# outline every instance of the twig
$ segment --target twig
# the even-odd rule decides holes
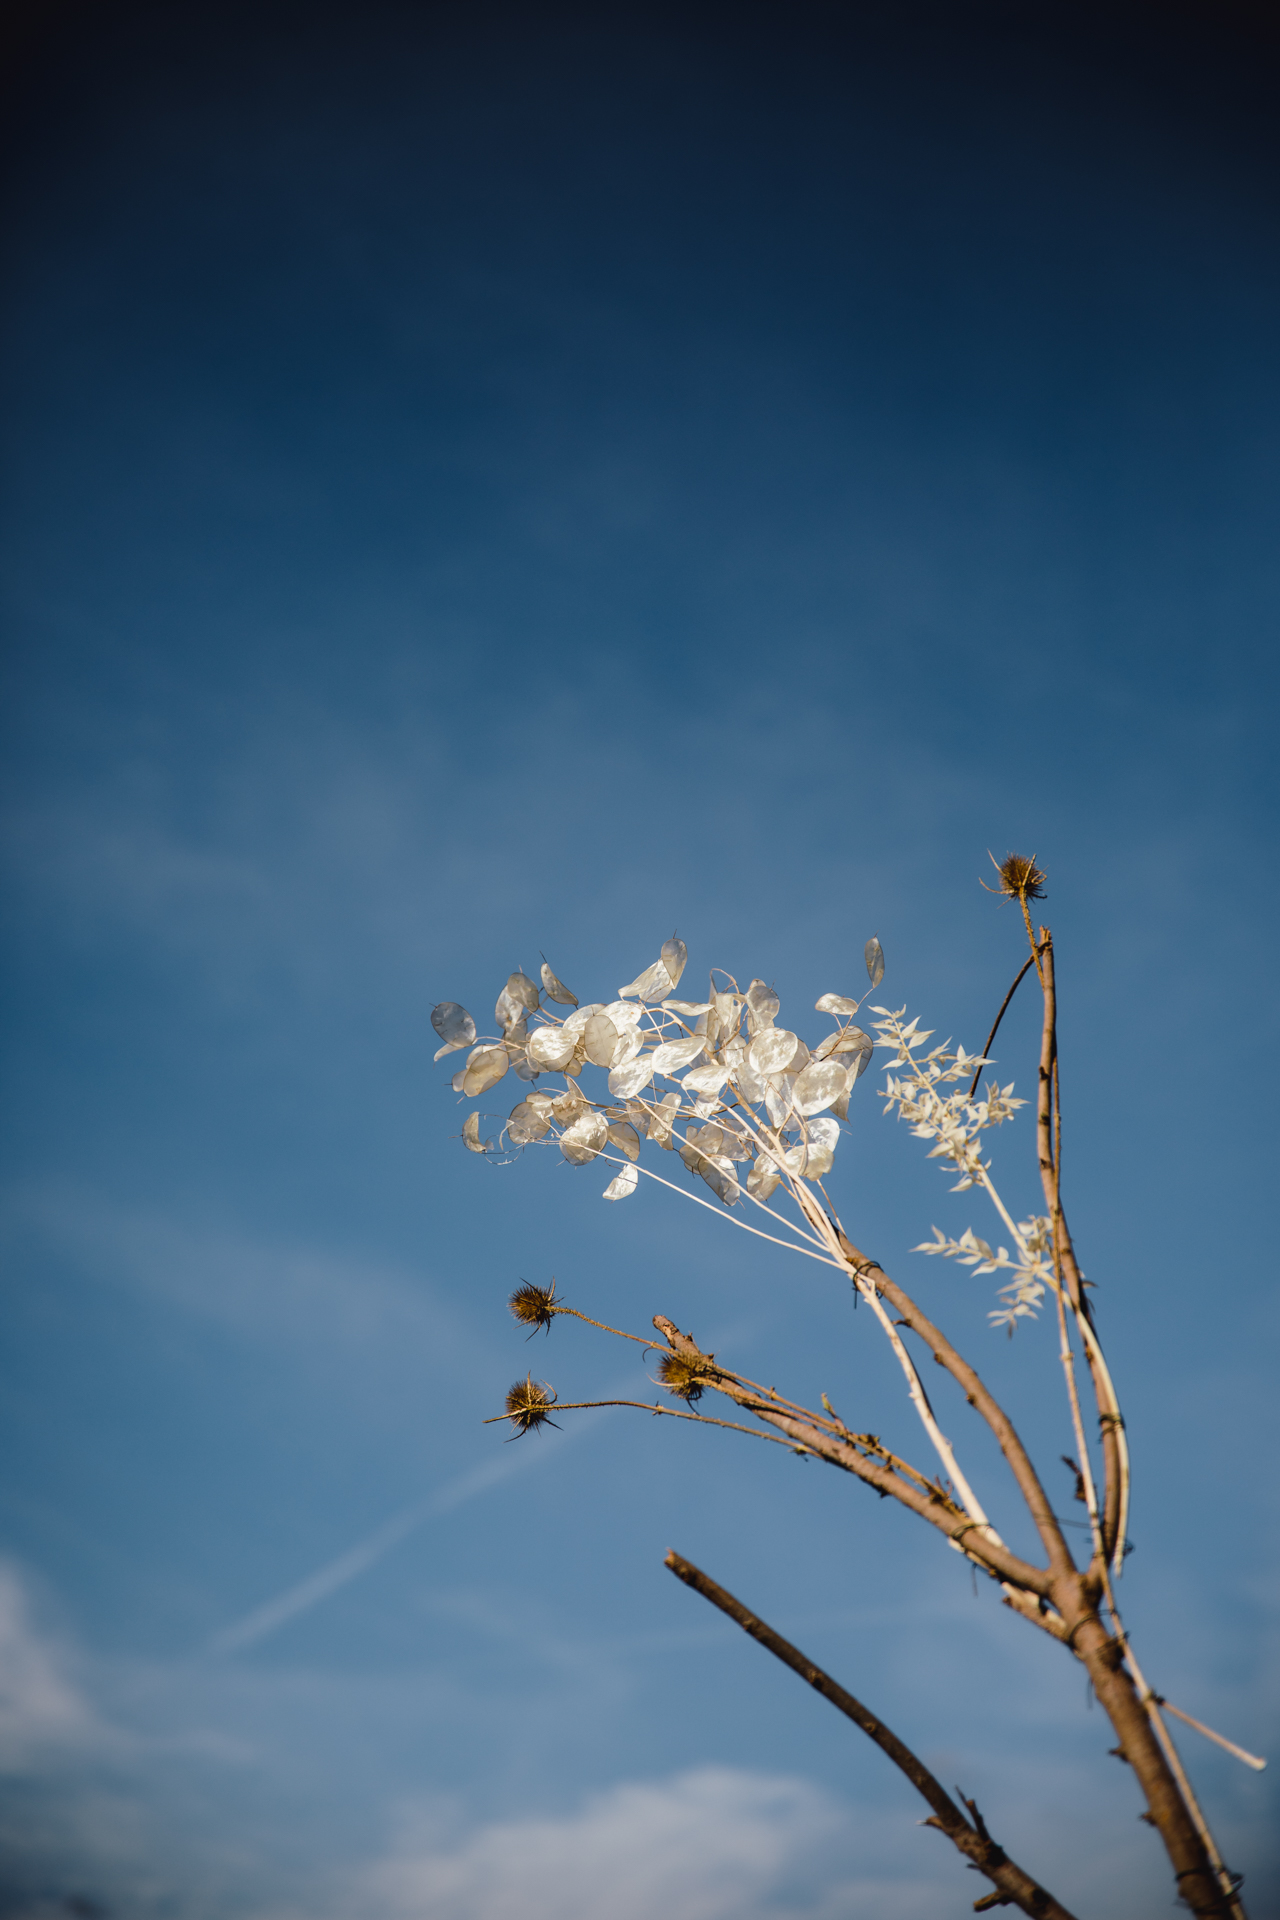
[[[1162,1696],[1152,1695],[1159,1705],[1256,1771],[1264,1771],[1267,1765],[1266,1759],[1255,1755],[1226,1738],[1174,1705]]]
[[[1020,983],[1035,961],[1034,950],[1022,967],[1011,986],[1001,1006],[986,1042],[982,1050],[983,1060],[976,1070],[968,1091],[968,1098],[972,1099],[985,1064],[987,1055],[1004,1016]]]
[[[989,1834],[974,1802],[965,1801],[974,1819],[967,1820],[938,1781],[911,1750],[874,1713],[702,1571],[674,1551],[667,1554],[665,1563],[683,1582],[712,1603],[847,1716],[882,1749],[927,1802],[933,1812],[925,1824],[939,1829],[995,1886],[1001,1899],[987,1898],[974,1903],[975,1912],[997,1904],[1014,1904],[1036,1920],[1073,1920],[1068,1910],[1005,1854]]]

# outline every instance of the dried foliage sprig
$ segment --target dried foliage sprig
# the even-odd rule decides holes
[[[873,1037],[855,1022],[859,999],[830,991],[815,1003],[833,1025],[811,1043],[779,1023],[780,996],[758,977],[741,990],[733,976],[713,968],[704,1000],[676,998],[688,953],[674,934],[655,961],[608,1002],[583,1005],[543,960],[541,986],[518,970],[508,977],[495,1006],[496,1035],[482,1039],[467,1009],[445,1001],[431,1015],[444,1054],[468,1049],[452,1085],[463,1098],[480,1098],[510,1071],[529,1087],[493,1139],[481,1139],[479,1112],[469,1113],[461,1134],[467,1149],[499,1165],[531,1146],[557,1147],[568,1164],[617,1166],[603,1193],[611,1203],[635,1195],[642,1175],[763,1239],[843,1272],[880,1327],[941,1470],[932,1480],[873,1436],[849,1430],[824,1397],[820,1414],[728,1368],[660,1313],[652,1321],[663,1343],[656,1382],[682,1405],[626,1400],[559,1402],[547,1383],[516,1382],[501,1415],[515,1437],[548,1423],[551,1409],[614,1405],[751,1434],[835,1465],[916,1513],[1001,1587],[1006,1605],[1065,1646],[1084,1664],[1161,1832],[1182,1896],[1195,1914],[1243,1920],[1237,1880],[1224,1866],[1116,1607],[1113,1582],[1125,1554],[1130,1465],[1122,1415],[1062,1207],[1061,1124],[1053,938],[1031,924],[1030,904],[1043,898],[1045,876],[1034,860],[1011,854],[997,864],[999,896],[1018,900],[1031,949],[978,1056],[934,1038],[906,1008],[871,1007]],[[1090,1557],[1078,1565],[1032,1461],[1007,1414],[974,1368],[901,1286],[849,1240],[825,1190],[853,1093],[877,1046],[889,1054],[882,1098],[955,1178],[954,1190],[986,1193],[1011,1243],[993,1245],[973,1230],[935,1237],[916,1249],[1001,1278],[990,1320],[1012,1334],[1053,1297],[1077,1479],[1089,1517]],[[1045,1005],[1036,1104],[1037,1147],[1047,1214],[1015,1222],[993,1179],[989,1138],[1025,1105],[1010,1083],[976,1091],[1003,1014],[1033,964]],[[996,1439],[1041,1546],[1042,1566],[1010,1550],[980,1503],[936,1417],[904,1333],[950,1373]],[[510,1298],[511,1313],[533,1335],[564,1314],[646,1347],[654,1341],[607,1326],[557,1299],[554,1280],[547,1289],[525,1281]],[[1097,1471],[1088,1445],[1071,1334],[1079,1338],[1101,1431]],[[694,1410],[709,1391],[730,1399],[755,1425]],[[646,1161],[670,1153],[705,1193],[689,1192]],[[873,991],[884,977],[884,951],[873,937],[864,956]],[[602,1091],[583,1086],[587,1067],[607,1076]],[[1202,1729],[1253,1765],[1257,1758]]]

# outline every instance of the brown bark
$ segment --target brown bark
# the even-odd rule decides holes
[[[893,1496],[952,1540],[962,1541],[965,1551],[995,1577],[1039,1595],[1047,1593],[1051,1575],[990,1540],[987,1534],[947,1496],[921,1479],[915,1483],[859,1450],[856,1444],[820,1427],[802,1413],[781,1410],[702,1353],[695,1341],[662,1315],[654,1315],[653,1322],[674,1350],[709,1362],[702,1378],[706,1386],[725,1395],[786,1435],[801,1449],[852,1473],[883,1494]]]
[[[1063,1543],[1064,1560],[1043,1571],[996,1546],[942,1495],[929,1496],[884,1465],[860,1453],[854,1444],[817,1427],[800,1412],[781,1411],[716,1363],[666,1317],[655,1314],[653,1323],[674,1350],[706,1361],[705,1386],[726,1395],[808,1451],[856,1475],[881,1492],[892,1495],[952,1538],[962,1538],[967,1552],[1002,1581],[1051,1603],[1061,1620],[1050,1627],[1085,1666],[1098,1699],[1116,1732],[1122,1753],[1131,1765],[1172,1864],[1180,1894],[1200,1920],[1230,1920],[1233,1905],[1219,1884],[1205,1848],[1123,1660],[1123,1647],[1108,1634],[1097,1611],[1098,1577],[1078,1570]],[[896,1285],[845,1241],[860,1270],[875,1272],[875,1283],[923,1337],[951,1353],[949,1344]],[[993,1418],[1003,1422],[1024,1463],[1028,1486],[1047,1510],[1048,1502],[1012,1426],[972,1370],[956,1356],[957,1365],[969,1373],[989,1404]],[[1031,1605],[1016,1607],[1030,1617]]]
[[[682,1581],[709,1600],[846,1715],[879,1746],[909,1780],[933,1810],[925,1824],[938,1828],[996,1888],[998,1893],[973,1903],[975,1912],[997,1905],[1015,1905],[1036,1920],[1074,1920],[1068,1910],[1005,1854],[1004,1850],[992,1839],[974,1802],[965,1801],[973,1820],[967,1819],[925,1765],[872,1711],[701,1570],[673,1551],[664,1562]]]
[[[1064,1536],[1033,1465],[1009,1417],[994,1398],[977,1373],[907,1295],[876,1262],[860,1252],[838,1227],[838,1240],[855,1276],[867,1278],[896,1309],[902,1321],[926,1343],[937,1362],[950,1372],[994,1434],[1009,1465],[1046,1550],[1051,1569],[1062,1572],[1074,1567]]]

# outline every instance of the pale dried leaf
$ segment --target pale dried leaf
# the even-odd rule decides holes
[[[787,1075],[776,1075],[765,1080],[765,1107],[771,1122],[776,1128],[785,1125],[791,1114],[794,1083]]]
[[[729,1076],[729,1070],[725,1065],[713,1063],[693,1070],[683,1076],[682,1085],[686,1088],[701,1095],[711,1097],[719,1094]]]
[[[508,1136],[515,1145],[523,1145],[542,1139],[548,1131],[551,1118],[549,1108],[535,1105],[527,1098],[512,1109],[507,1125]]]
[[[661,948],[660,959],[668,974],[672,991],[677,986],[687,963],[687,950],[684,942],[673,935]]]
[[[852,1017],[857,1011],[860,1003],[855,999],[833,993],[824,993],[815,1004],[815,1010],[832,1013],[844,1017]]]
[[[466,1067],[464,1066],[455,1073],[451,1082],[452,1089],[455,1093],[462,1094],[466,1071]]]
[[[653,1142],[668,1151],[674,1146],[673,1130],[680,1106],[680,1095],[674,1092],[666,1094],[653,1111],[649,1121],[648,1136]]]
[[[460,1046],[469,1046],[476,1040],[476,1027],[473,1019],[467,1010],[458,1003],[446,1001],[438,1004],[433,1009],[430,1017],[432,1026],[445,1045],[442,1051]]]
[[[619,998],[638,998],[647,1005],[660,1001],[672,992],[674,985],[664,963],[660,960],[649,967],[631,983],[618,989]]]
[[[617,1050],[611,1063],[613,1068],[620,1068],[636,1058],[644,1048],[647,1031],[637,1026],[627,1026],[617,1030],[619,1034]]]
[[[508,1069],[509,1061],[505,1047],[499,1045],[478,1048],[473,1051],[463,1075],[462,1091],[469,1098],[479,1097],[503,1077]]]
[[[874,1050],[874,1044],[869,1035],[856,1027],[850,1030],[849,1037],[857,1042],[856,1050],[857,1058],[852,1077],[853,1082],[864,1073],[871,1062]]]
[[[750,1195],[762,1201],[767,1200],[778,1185],[782,1177],[778,1168],[767,1156],[761,1155],[757,1159],[747,1182],[747,1190]]]
[[[757,1031],[772,1025],[780,1008],[779,996],[759,978],[751,981],[746,992],[746,1002],[752,1018],[753,1029]]]
[[[518,969],[509,976],[504,991],[511,999],[529,1011],[535,1011],[539,1004],[539,991],[535,982]]]
[[[481,1141],[479,1134],[479,1114],[473,1111],[464,1122],[462,1137],[464,1144],[470,1151],[483,1154],[493,1146],[492,1140]]]
[[[607,1015],[620,1031],[627,1027],[636,1027],[643,1017],[644,1013],[643,1007],[630,1001],[619,999],[598,1009]]]
[[[662,1001],[663,1009],[683,1016],[692,1017],[706,1014],[710,1009],[711,1003],[694,1003],[672,998]]]
[[[704,1040],[700,1035],[666,1042],[658,1046],[649,1057],[652,1072],[657,1075],[670,1076],[677,1070],[689,1064],[704,1051]]]
[[[512,1069],[516,1076],[525,1082],[531,1082],[538,1077],[538,1068],[529,1062],[527,1054],[522,1052],[512,1057]]]
[[[570,1123],[586,1110],[587,1103],[579,1088],[572,1086],[551,1101],[551,1108],[554,1118],[563,1125]]]
[[[721,1151],[730,1159],[736,1161],[745,1161],[753,1158],[757,1151],[756,1143],[743,1132],[736,1129],[727,1118],[721,1123],[724,1136],[724,1143]]]
[[[750,1105],[757,1105],[763,1100],[765,1092],[765,1080],[757,1075],[745,1064],[740,1064],[736,1069],[733,1077],[741,1098]]]
[[[601,1012],[593,1015],[584,1027],[583,1040],[586,1059],[599,1067],[610,1068],[616,1064],[623,1049],[623,1039],[617,1028],[607,1014]]]
[[[791,1031],[770,1026],[757,1033],[751,1042],[747,1055],[748,1066],[758,1075],[765,1076],[785,1071],[793,1060],[801,1043],[797,1035]]]
[[[652,1055],[642,1055],[611,1070],[609,1074],[608,1085],[609,1092],[615,1099],[628,1100],[639,1094],[653,1077]]]
[[[545,960],[540,969],[544,989],[549,999],[557,1003],[576,1007],[578,1003],[577,998],[557,977]]]
[[[563,1069],[572,1058],[577,1042],[577,1034],[567,1033],[563,1027],[547,1026],[539,1028],[530,1036],[527,1047],[528,1059],[541,1071]]]
[[[565,1128],[560,1140],[561,1153],[573,1165],[583,1165],[595,1158],[606,1144],[608,1137],[608,1126],[602,1115],[589,1109],[584,1111]]]
[[[602,1197],[613,1202],[633,1194],[638,1184],[638,1169],[633,1166],[627,1166],[620,1171],[604,1190]]]
[[[608,1138],[632,1163],[638,1160],[640,1148],[640,1140],[635,1128],[629,1122],[616,1122],[608,1126]]]
[[[849,1087],[849,1073],[845,1065],[837,1060],[812,1060],[800,1073],[795,1082],[794,1097],[796,1111],[805,1116],[818,1114],[828,1107]]]
[[[878,938],[874,936],[865,944],[865,962],[872,989],[877,988],[883,978],[885,967],[883,951]]]
[[[696,1171],[726,1205],[731,1207],[737,1204],[741,1191],[733,1163],[722,1156],[705,1156]]]

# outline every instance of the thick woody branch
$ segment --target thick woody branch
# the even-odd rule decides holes
[[[936,1778],[880,1718],[728,1592],[683,1557],[671,1551],[664,1562],[680,1579],[707,1599],[816,1690],[872,1739],[903,1773],[933,1810],[925,1824],[941,1830],[970,1862],[993,1883],[998,1893],[974,1903],[975,1912],[997,1905],[1014,1905],[1037,1920],[1073,1920],[1068,1910],[1013,1861],[991,1837],[974,1802],[966,1800],[972,1819],[967,1819]]]
[[[837,1230],[840,1246],[855,1277],[867,1278],[896,1309],[904,1323],[930,1348],[935,1360],[951,1374],[993,1433],[1007,1461],[1044,1546],[1051,1570],[1056,1574],[1075,1572],[1074,1562],[1047,1495],[1014,1425],[976,1372],[897,1283],[893,1282],[879,1265],[858,1250],[842,1231]]]
[[[855,1475],[884,1495],[892,1497],[937,1528],[988,1574],[1038,1596],[1048,1594],[1053,1571],[1037,1568],[998,1543],[947,1494],[918,1476],[910,1480],[886,1461],[881,1450],[861,1451],[856,1436],[841,1437],[814,1416],[773,1404],[702,1352],[695,1341],[662,1315],[654,1315],[653,1323],[674,1351],[700,1362],[699,1382],[729,1398],[790,1438],[799,1448]]]

